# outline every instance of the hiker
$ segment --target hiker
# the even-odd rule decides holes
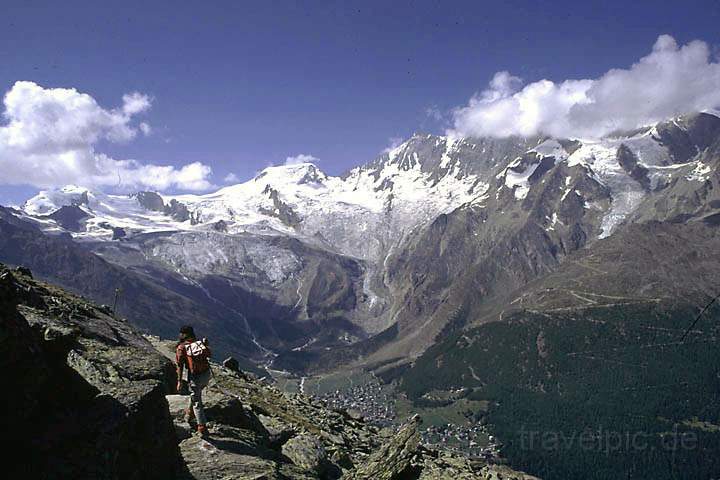
[[[183,372],[186,368],[190,393],[190,402],[185,414],[189,423],[194,414],[197,423],[197,431],[202,437],[207,436],[206,419],[202,401],[202,391],[209,383],[211,376],[211,372],[208,358],[212,355],[207,343],[207,339],[197,340],[192,326],[186,325],[181,328],[179,340],[176,350],[177,374],[177,389],[179,394],[182,388]]]

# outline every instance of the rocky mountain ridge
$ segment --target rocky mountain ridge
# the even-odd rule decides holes
[[[527,283],[556,271],[576,251],[587,251],[590,255],[605,239],[634,225],[660,221],[679,224],[708,223],[718,211],[717,192],[720,164],[720,118],[708,115],[700,115],[655,126],[634,136],[596,142],[563,144],[547,139],[532,151],[518,158],[498,173],[483,197],[438,218],[426,228],[411,236],[403,250],[391,256],[387,263],[389,289],[396,300],[393,316],[397,324],[397,340],[375,356],[377,361],[416,356],[462,311],[466,322],[475,323],[501,320],[499,313],[512,299],[506,294],[522,289]],[[678,146],[670,143],[669,136],[680,144],[691,145],[685,155],[677,154]],[[643,268],[628,260],[625,269]]]
[[[428,396],[463,386],[471,399],[488,401],[492,407],[481,413],[504,443],[504,453],[514,467],[547,478],[582,478],[599,480],[622,477],[662,479],[683,478],[714,478],[720,470],[716,452],[720,451],[720,406],[715,392],[720,386],[719,308],[716,301],[720,284],[717,227],[702,217],[688,223],[653,222],[630,225],[593,246],[570,253],[558,268],[490,301],[475,305],[472,317],[461,311],[455,324],[440,335],[435,343],[411,363],[384,372],[384,378],[392,378],[416,403],[429,407]],[[529,431],[550,442],[555,438],[570,438],[591,431],[593,442],[599,442],[605,432],[621,432],[625,437],[646,439],[641,449],[622,445],[609,455],[595,444],[545,448],[542,443],[528,444]],[[663,442],[670,436],[695,439],[692,448],[678,448]]]
[[[324,356],[327,349],[350,351],[344,358],[370,357],[369,362],[412,358],[426,349],[460,309],[475,317],[477,302],[487,303],[499,292],[511,291],[557,268],[569,253],[592,246],[632,222],[681,221],[714,213],[712,183],[716,165],[720,118],[707,112],[668,120],[646,128],[593,140],[540,138],[460,139],[418,134],[371,162],[339,177],[328,176],[312,163],[267,168],[252,180],[205,195],[164,196],[146,192],[127,197],[106,195],[75,187],[39,194],[13,215],[47,234],[69,235],[76,244],[109,262],[185,297],[217,308],[246,339],[232,351],[267,363],[280,355],[284,367],[294,369]],[[468,306],[467,291],[477,292]]]
[[[248,374],[214,364],[214,377],[204,396],[211,436],[206,439],[192,435],[182,416],[188,397],[169,393],[175,377],[170,360],[174,344],[141,336],[124,321],[114,317],[107,306],[98,306],[51,285],[34,280],[29,269],[10,270],[0,264],[0,317],[5,349],[2,366],[14,394],[3,411],[2,426],[12,437],[4,436],[3,449],[14,461],[5,463],[5,472],[25,478],[72,478],[305,479],[336,478],[401,480],[449,478],[534,479],[503,466],[471,461],[455,455],[429,450],[420,445],[416,417],[395,432],[382,432],[343,411],[333,411],[302,395],[288,395]]]

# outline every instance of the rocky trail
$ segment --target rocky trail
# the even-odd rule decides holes
[[[109,307],[99,306],[51,285],[34,280],[28,269],[10,269],[0,265],[0,331],[7,353],[0,361],[10,380],[10,400],[3,412],[2,431],[15,433],[3,439],[3,450],[13,461],[5,463],[9,477],[55,479],[69,478],[122,479],[358,479],[532,479],[504,466],[474,461],[446,452],[427,449],[421,444],[417,417],[411,418],[401,428],[380,430],[343,411],[327,409],[321,402],[302,395],[289,395],[228,363],[230,368],[213,363],[214,377],[204,396],[210,434],[206,440],[194,434],[183,416],[188,397],[171,392],[174,385],[173,343],[141,335],[125,322],[112,316]]]

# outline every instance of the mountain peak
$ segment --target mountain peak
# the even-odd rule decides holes
[[[329,177],[313,163],[309,162],[266,167],[254,179],[254,181],[261,181],[275,185],[282,184],[320,184]]]
[[[35,215],[43,215],[50,214],[65,206],[89,205],[89,197],[94,196],[89,189],[75,185],[67,185],[60,188],[44,190],[28,200],[24,203],[23,208],[26,212]]]

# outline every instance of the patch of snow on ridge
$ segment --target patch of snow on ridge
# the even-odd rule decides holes
[[[568,158],[568,165],[587,165],[596,173],[598,181],[610,188],[612,199],[611,207],[606,213],[601,222],[601,231],[599,238],[609,237],[615,227],[624,220],[626,216],[638,206],[644,194],[642,187],[622,168],[617,159],[617,145],[613,142],[608,143],[600,141],[584,144]]]
[[[535,152],[541,157],[554,157],[557,162],[567,159],[568,155],[566,151],[557,140],[553,139],[548,139],[541,143],[537,146],[528,151]]]
[[[407,142],[404,142],[397,146],[398,147],[393,148],[387,152],[388,154],[389,162],[394,162],[395,160],[402,151],[407,148]]]
[[[529,191],[529,178],[535,171],[540,164],[540,161],[527,166],[525,170],[521,172],[517,172],[514,170],[519,166],[522,161],[522,156],[511,163],[499,176],[505,175],[505,186],[513,190],[514,196],[517,200],[525,199]]]
[[[565,200],[568,195],[573,189],[571,185],[572,177],[570,176],[566,176],[564,183],[564,188],[563,193],[560,200],[561,202]]]
[[[440,168],[446,168],[451,160],[450,154],[455,150],[458,140],[450,137],[447,137],[445,141],[446,142],[446,146],[441,157]]]
[[[508,165],[496,178],[500,178],[505,177],[504,184],[508,188],[512,189],[515,199],[520,200],[525,199],[530,189],[529,179],[540,165],[540,160],[528,165],[524,171],[518,173],[517,169],[521,163],[524,157],[519,157]],[[556,164],[561,161],[565,161],[568,157],[567,153],[557,140],[553,139],[548,139],[527,152],[536,154],[539,159],[548,158],[554,158]]]
[[[73,185],[68,185],[59,189],[42,191],[24,203],[23,210],[30,215],[48,215],[61,208],[62,206],[77,205],[85,203],[88,193],[88,189]]]
[[[555,229],[555,224],[556,226],[559,221],[559,219],[557,213],[558,212],[554,212],[551,218],[547,216],[546,217],[546,221],[547,219],[550,223],[549,225],[545,227],[546,232],[547,231],[554,231]]]
[[[703,182],[707,180],[712,170],[710,166],[702,162],[698,161],[696,166],[686,177],[687,180],[694,181]]]

